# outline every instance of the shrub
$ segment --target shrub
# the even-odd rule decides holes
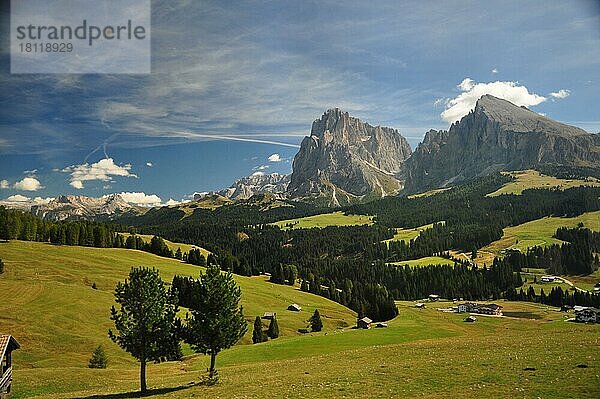
[[[94,351],[91,358],[90,358],[88,366],[89,368],[104,369],[108,366],[108,358],[101,344]]]

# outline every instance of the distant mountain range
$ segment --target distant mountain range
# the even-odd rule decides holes
[[[46,204],[32,205],[31,212],[35,215],[43,219],[55,221],[68,220],[102,220],[111,219],[128,214],[135,215],[144,213],[147,209],[134,206],[128,203],[118,194],[113,194],[98,198],[93,198],[84,196],[72,195],[62,195],[55,198]]]
[[[282,200],[306,201],[325,206],[337,206],[399,194],[407,194],[448,186],[499,171],[532,169],[548,166],[561,166],[600,169],[600,135],[588,133],[581,129],[560,123],[527,109],[486,94],[478,100],[474,110],[446,130],[430,130],[412,154],[407,140],[395,129],[367,124],[337,108],[328,110],[312,124],[310,135],[304,138],[299,151],[294,158],[292,174],[257,174],[237,180],[231,187],[215,192],[194,194],[193,208],[212,208],[243,201],[248,204]],[[93,219],[114,219],[121,216],[129,217],[145,213],[147,209],[131,205],[117,194],[97,198],[71,195],[60,196],[48,202],[31,205],[31,212],[45,219],[54,220]],[[23,208],[23,204],[3,202],[6,206]],[[189,206],[185,204],[168,207],[173,210]]]

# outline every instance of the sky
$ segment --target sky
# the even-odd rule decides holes
[[[10,74],[8,1],[2,0],[0,68],[0,199],[43,201],[60,194],[78,194],[98,197],[112,193],[125,193],[129,201],[148,205],[185,200],[193,193],[226,188],[236,179],[256,173],[290,173],[294,156],[303,137],[310,134],[311,125],[327,108],[338,107],[371,124],[397,128],[414,149],[428,129],[444,129],[470,111],[478,97],[488,92],[565,123],[576,125],[592,133],[600,132],[600,3],[596,1],[408,1],[242,1],[165,0],[152,2],[151,73],[142,75],[78,74]]]

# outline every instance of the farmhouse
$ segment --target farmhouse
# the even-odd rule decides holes
[[[438,301],[440,299],[439,295],[434,294],[430,294],[428,297],[429,301],[434,302],[434,301]]]
[[[20,345],[15,338],[10,335],[0,335],[0,372],[0,397],[4,397],[4,394],[11,393],[12,375],[11,352],[16,349],[20,349]]]
[[[542,282],[540,283],[551,283],[555,281],[557,279],[556,276],[552,276],[548,275],[550,276],[542,276],[540,281]]]
[[[367,317],[363,317],[362,319],[358,319],[357,322],[357,327],[363,329],[369,329],[371,326],[372,320]]]
[[[586,308],[575,312],[575,319],[577,322],[596,323],[600,323],[600,309],[589,307],[591,308]]]
[[[471,315],[467,317],[463,320],[466,322],[474,322],[476,321],[476,317]]]
[[[294,304],[290,304],[287,309],[291,311],[296,311],[298,312],[302,310],[302,309],[298,304],[292,303]]]
[[[386,323],[381,322],[376,324],[376,328],[387,328],[388,326],[388,324]]]
[[[457,313],[468,313],[466,312],[479,314],[498,315],[502,315],[502,306],[495,304],[480,304],[468,302],[467,303],[459,304],[456,308]]]
[[[262,319],[264,319],[271,320],[276,319],[276,313],[274,312],[265,312],[262,317]]]

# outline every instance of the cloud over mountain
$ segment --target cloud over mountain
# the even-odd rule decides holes
[[[504,99],[519,106],[535,106],[547,100],[547,98],[534,93],[530,93],[527,87],[521,85],[517,82],[507,81],[498,81],[487,83],[478,83],[467,77],[457,86],[461,92],[458,96],[447,101],[445,109],[441,114],[442,119],[449,123],[456,122],[471,111],[475,106],[478,99],[487,94]]]

